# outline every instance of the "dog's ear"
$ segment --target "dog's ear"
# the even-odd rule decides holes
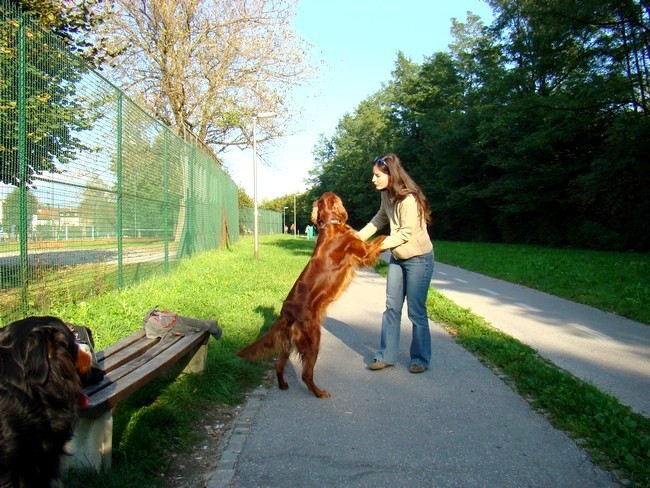
[[[318,217],[319,211],[318,205],[319,201],[315,200],[312,205],[311,220],[314,225],[319,226],[319,221]]]
[[[23,357],[25,375],[24,379],[26,383],[42,385],[47,381],[50,373],[50,342],[54,340],[53,334],[53,330],[46,328],[36,328],[31,331],[26,339],[24,358]]]
[[[315,221],[317,226],[327,223],[331,219],[330,215],[329,206],[327,200],[328,193],[325,193],[318,199],[314,206],[314,208],[316,211]],[[312,217],[313,219],[314,212],[312,212]]]

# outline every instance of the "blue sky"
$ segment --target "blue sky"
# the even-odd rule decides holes
[[[339,120],[344,114],[353,112],[358,104],[390,80],[397,52],[401,51],[413,61],[420,63],[427,57],[439,51],[447,51],[451,41],[450,30],[452,16],[464,21],[468,10],[478,15],[488,24],[491,20],[491,10],[483,0],[301,0],[294,23],[295,30],[311,45],[315,60],[322,59],[326,63],[317,79],[296,91],[292,104],[302,108],[302,116],[294,121],[295,134],[258,148],[261,158],[258,162],[258,201],[305,190],[305,180],[313,166],[312,150],[320,135],[332,136]],[[225,157],[225,165],[235,182],[244,188],[248,195],[253,196],[252,150],[234,150]]]

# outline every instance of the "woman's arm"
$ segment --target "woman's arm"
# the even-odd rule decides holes
[[[380,207],[378,211],[368,224],[361,229],[358,233],[359,238],[364,241],[368,240],[371,237],[380,230],[389,225],[389,220],[386,213],[383,201],[382,199]]]

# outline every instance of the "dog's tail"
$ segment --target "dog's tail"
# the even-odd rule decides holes
[[[288,323],[285,317],[281,317],[274,323],[266,333],[254,342],[241,350],[237,353],[239,357],[248,360],[255,360],[269,357],[278,351],[282,347],[285,340],[285,334]]]

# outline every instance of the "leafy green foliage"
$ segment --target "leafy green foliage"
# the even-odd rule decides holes
[[[471,12],[464,23],[453,19],[452,32],[455,37],[449,52],[435,52],[419,65],[398,54],[391,81],[340,120],[335,136],[318,144],[318,166],[313,173],[315,188],[336,190],[344,200],[370,207],[353,211],[353,226],[366,223],[372,208],[368,187],[358,185],[361,164],[380,152],[395,151],[429,198],[434,217],[433,236],[441,239],[528,243],[601,249],[647,251],[650,247],[650,228],[645,217],[650,210],[647,192],[650,182],[647,160],[650,129],[649,81],[650,47],[646,34],[650,26],[649,13],[638,0],[627,0],[614,6],[595,0],[579,3],[566,0],[534,1],[492,0],[495,22],[487,27]]]
[[[4,232],[11,233],[13,232],[18,233],[21,220],[20,215],[20,188],[14,188],[7,196],[3,203],[2,221],[0,222],[0,226],[3,228]],[[35,215],[38,204],[38,200],[31,191],[27,191],[25,195],[25,199],[26,215]]]
[[[96,45],[92,44],[84,34],[91,32],[103,21],[103,17],[98,12],[97,7],[105,0],[80,0],[73,2],[68,2],[61,0],[10,0],[10,2],[18,6],[20,10],[34,17],[38,23],[43,29],[54,33],[65,42],[72,51],[81,56],[94,65],[101,64],[104,54],[101,41]]]
[[[253,198],[248,195],[243,188],[238,188],[238,202],[239,207],[246,207],[251,208],[255,205],[254,204]]]
[[[26,16],[3,3],[0,7],[0,23],[2,27],[0,34],[0,70],[2,82],[0,88],[0,156],[3,162],[0,168],[0,181],[12,185],[31,185],[33,176],[45,172],[58,173],[59,166],[71,161],[77,151],[88,150],[78,136],[79,132],[89,127],[91,120],[85,102],[77,94],[76,86],[89,66],[78,57],[70,58],[67,53],[68,44],[52,32],[44,30]],[[58,22],[55,13],[46,14],[50,24],[60,25],[60,29],[72,29],[70,24]],[[24,127],[18,122],[24,119]],[[24,163],[24,174],[20,171]],[[21,155],[21,145],[25,149]]]
[[[323,140],[321,148],[315,152],[320,167],[315,177],[315,183],[310,192],[314,200],[326,191],[332,191],[341,196],[348,212],[350,225],[357,228],[365,224],[379,208],[379,197],[371,183],[372,175],[372,162],[376,156],[388,152],[390,145],[387,141],[388,134],[387,109],[387,100],[384,94],[380,93],[361,103],[357,109],[357,116],[346,115],[339,123],[332,141]],[[330,158],[327,150],[329,146],[337,148],[336,156]]]

